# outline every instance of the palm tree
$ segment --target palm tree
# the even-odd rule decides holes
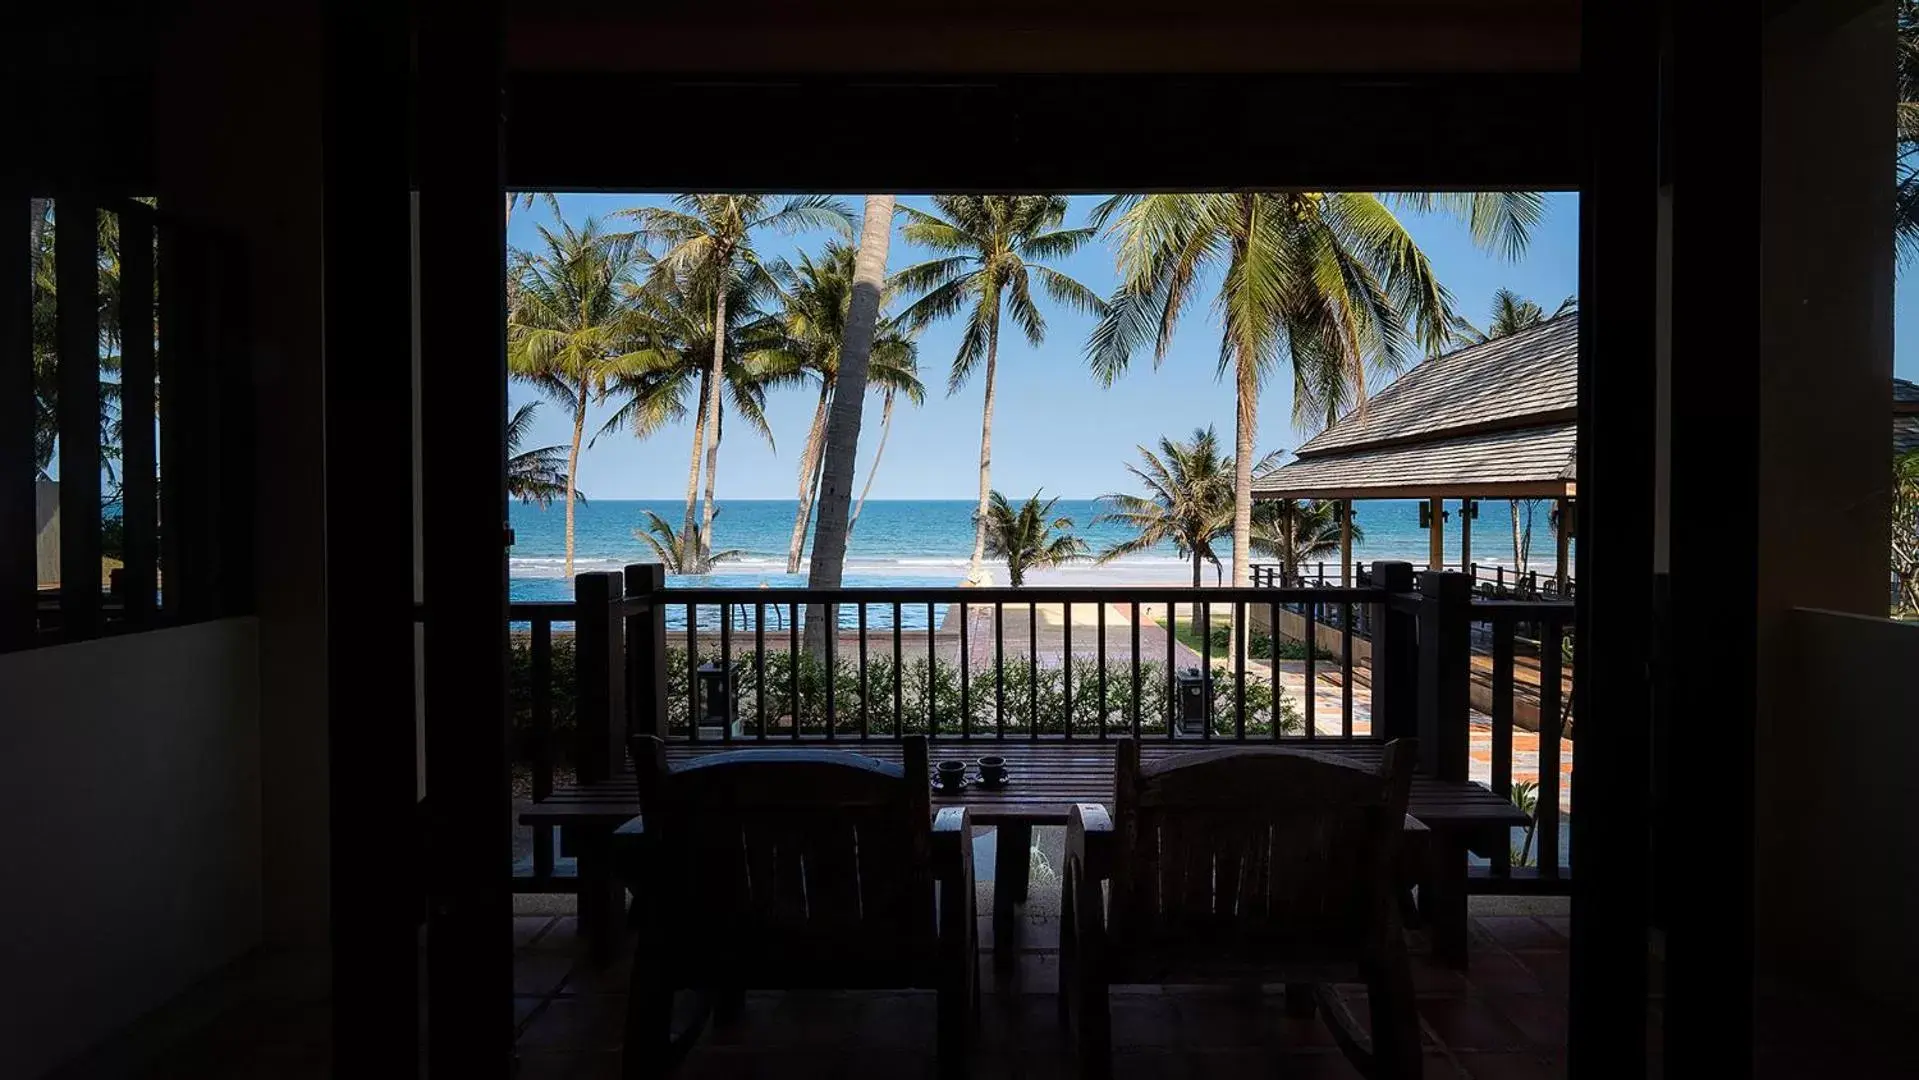
[[[859,497],[854,506],[847,525],[847,538],[849,543],[875,479],[887,443],[895,404],[896,390],[886,389],[883,394],[882,420],[880,434],[872,461]],[[924,398],[915,397],[914,404],[919,405]]]
[[[1510,289],[1501,288],[1494,293],[1491,310],[1492,314],[1484,332],[1459,315],[1454,318],[1455,340],[1466,345],[1475,345],[1518,333],[1577,309],[1577,297],[1569,296],[1562,300],[1549,317],[1536,302],[1521,297]]]
[[[1207,274],[1217,275],[1223,328],[1218,373],[1233,370],[1236,393],[1233,582],[1249,585],[1253,462],[1260,385],[1282,359],[1291,359],[1297,423],[1326,423],[1365,398],[1367,368],[1388,373],[1402,366],[1410,343],[1429,354],[1445,344],[1452,328],[1451,300],[1419,246],[1379,196],[1359,193],[1317,192],[1120,195],[1101,203],[1093,219],[1116,239],[1121,281],[1087,347],[1094,374],[1109,384],[1125,370],[1133,353],[1151,343],[1156,363],[1164,359],[1179,317]],[[1521,249],[1541,207],[1539,196],[1523,193],[1400,196],[1415,209],[1444,208],[1465,215],[1481,243]]]
[[[1899,260],[1902,267],[1919,255],[1919,0],[1898,0],[1896,11],[1896,43],[1897,68],[1895,236]]]
[[[721,391],[729,323],[727,305],[739,283],[763,284],[769,276],[753,244],[755,234],[768,229],[789,233],[825,227],[850,236],[850,214],[840,202],[824,196],[796,196],[778,200],[766,195],[687,194],[675,198],[673,207],[647,207],[622,211],[620,215],[635,220],[647,242],[663,245],[655,271],[658,278],[688,281],[704,287],[712,303],[709,340],[713,346],[703,412],[714,420],[704,433],[705,468],[710,475],[716,462]],[[694,516],[693,497],[699,486],[702,453],[697,444],[689,468],[688,501],[681,534],[693,533]],[[700,536],[709,540],[716,507],[710,495],[703,502]]]
[[[1085,542],[1069,532],[1075,524],[1065,516],[1048,519],[1058,498],[1041,502],[1038,491],[1016,510],[1000,492],[992,491],[989,496],[987,511],[979,518],[984,529],[987,553],[992,557],[1006,559],[1011,586],[1022,587],[1026,570],[1060,565],[1089,557]]]
[[[1298,579],[1300,567],[1308,562],[1337,553],[1341,547],[1339,505],[1336,501],[1279,499],[1258,501],[1254,506],[1253,531],[1250,547],[1254,554],[1273,559],[1281,564],[1283,581],[1290,584]],[[1354,541],[1363,540],[1363,531],[1355,524],[1352,529]]]
[[[817,383],[817,403],[799,466],[797,511],[789,545],[787,573],[798,573],[808,525],[821,478],[828,412],[838,374],[855,272],[855,248],[831,242],[818,260],[802,253],[796,264],[777,265],[773,270],[780,287],[784,341],[768,354],[769,363],[800,379]],[[891,320],[881,322],[872,341],[867,384],[889,396],[903,391],[916,405],[924,401],[924,388],[917,374],[917,345]]]
[[[1894,459],[1894,494],[1891,518],[1891,560],[1893,571],[1899,581],[1901,598],[1909,611],[1919,614],[1919,450],[1910,450]]]
[[[1097,295],[1080,282],[1041,262],[1069,256],[1095,236],[1094,228],[1060,229],[1069,204],[1063,196],[950,195],[933,197],[934,214],[906,208],[905,239],[940,253],[940,257],[901,270],[894,278],[893,288],[918,296],[900,318],[915,329],[966,310],[965,330],[951,370],[948,393],[957,393],[984,360],[984,378],[976,533],[967,579],[975,584],[981,580],[990,485],[991,438],[1002,305],[1009,312],[1033,348],[1041,345],[1047,327],[1033,296],[1033,277],[1051,300],[1097,314],[1103,307]]]
[[[638,318],[625,289],[643,262],[631,236],[603,233],[590,217],[578,231],[562,220],[557,233],[541,226],[542,251],[524,255],[508,327],[508,369],[572,412],[573,425],[566,467],[565,575],[572,577],[575,542],[575,498],[579,455],[590,402],[604,398],[609,388],[636,368],[641,358]]]
[[[523,450],[522,445],[528,436],[539,402],[528,402],[518,407],[506,427],[507,465],[507,492],[510,497],[544,509],[567,494],[566,446],[557,445]],[[574,490],[573,497],[583,504],[587,501],[584,493]]]
[[[692,452],[696,463],[706,445],[709,430],[724,423],[725,409],[715,418],[708,417],[713,327],[708,316],[714,305],[703,283],[684,276],[661,278],[656,275],[643,284],[625,287],[635,309],[641,346],[630,369],[608,393],[620,403],[605,419],[599,435],[625,428],[644,439],[669,424],[693,417]],[[768,281],[734,280],[727,303],[727,339],[724,346],[722,401],[772,447],[773,437],[765,415],[766,391],[786,378],[781,364],[767,361],[781,343],[777,319],[759,309]],[[715,496],[721,430],[713,432],[712,450],[705,473],[707,502],[717,507]],[[688,488],[687,513],[694,511],[698,488]],[[711,535],[702,529],[697,533],[710,543]]]
[[[1108,508],[1094,523],[1117,523],[1134,530],[1135,537],[1112,545],[1097,557],[1100,563],[1145,551],[1171,540],[1180,556],[1192,559],[1193,587],[1202,585],[1202,563],[1220,564],[1212,542],[1231,529],[1233,459],[1222,456],[1214,429],[1197,427],[1185,443],[1162,436],[1157,453],[1143,445],[1137,448],[1143,464],[1126,466],[1148,492],[1144,495],[1110,493],[1101,498]]]
[[[695,525],[693,532],[676,533],[672,525],[654,511],[644,511],[648,521],[646,530],[634,530],[634,536],[646,543],[668,572],[676,574],[700,574],[708,572],[713,564],[737,558],[741,553],[738,549],[712,550]]]
[[[537,201],[543,202],[551,211],[555,219],[559,219],[563,216],[555,194],[551,192],[516,192],[508,191],[505,197],[505,210],[504,221],[508,226],[516,205],[530,210]]]

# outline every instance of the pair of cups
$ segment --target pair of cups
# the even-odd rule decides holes
[[[976,763],[979,783],[989,787],[997,787],[1007,780],[1007,767],[1004,757],[997,755],[987,755],[979,758]],[[936,767],[936,780],[941,789],[956,790],[964,784],[969,763],[962,760],[953,759],[939,762]]]

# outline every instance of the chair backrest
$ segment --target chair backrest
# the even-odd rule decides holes
[[[936,957],[935,906],[930,854],[930,797],[925,738],[906,739],[901,766],[834,749],[741,749],[669,765],[660,739],[638,735],[631,742],[648,847],[645,880],[636,890],[637,918],[665,964],[690,986],[705,979],[746,988],[923,986]]]
[[[1416,750],[1412,739],[1387,744],[1377,770],[1340,757],[1300,750],[1235,747],[1172,756],[1142,769],[1136,742],[1120,742],[1116,781],[1116,860],[1110,919],[1116,947],[1194,960],[1255,965],[1279,959],[1334,962],[1357,958],[1394,922],[1394,866]]]

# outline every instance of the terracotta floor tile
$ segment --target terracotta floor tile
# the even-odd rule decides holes
[[[1438,1041],[1451,1050],[1515,1051],[1527,1048],[1528,1038],[1515,1024],[1483,997],[1421,999],[1419,1009],[1422,1020]]]
[[[1565,1064],[1555,1057],[1529,1053],[1504,1053],[1458,1052],[1453,1056],[1464,1074],[1472,1080],[1561,1080],[1566,1074]]]
[[[1508,949],[1534,949],[1567,948],[1567,939],[1532,915],[1513,916],[1479,916],[1474,921],[1495,940]]]
[[[1531,1048],[1555,1051],[1563,1050],[1566,1044],[1567,1014],[1565,1003],[1545,995],[1524,995],[1520,996],[1494,996],[1487,999],[1495,1009],[1524,1035]]]
[[[623,1027],[623,1001],[609,998],[554,998],[527,1025],[517,1044],[525,1050],[568,1049],[578,1052],[621,1049]]]

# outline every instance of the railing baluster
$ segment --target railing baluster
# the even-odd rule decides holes
[[[1316,666],[1318,601],[1310,600],[1303,604],[1305,655],[1303,671],[1304,675],[1304,721],[1306,738],[1312,740],[1317,738],[1317,673]]]
[[[1563,623],[1560,615],[1549,613],[1541,621],[1538,770],[1539,776],[1535,821],[1535,839],[1539,872],[1541,878],[1557,878],[1559,874],[1559,807],[1561,782],[1560,767],[1563,707],[1562,702],[1562,675]]]
[[[896,601],[892,605],[893,678],[894,732],[895,738],[899,738],[903,733],[904,712],[903,701],[903,677],[902,618],[902,604]]]
[[[1176,660],[1176,625],[1177,603],[1169,599],[1166,608],[1166,657],[1167,667],[1166,676],[1167,684],[1165,716],[1167,727],[1167,740],[1173,740],[1178,723],[1179,710]]]
[[[1194,605],[1194,624],[1201,641],[1201,684],[1204,706],[1203,739],[1210,740],[1213,736],[1214,717],[1213,712],[1213,678],[1211,654],[1211,605],[1209,601],[1203,603],[1196,601]]]
[[[791,727],[790,737],[794,740],[800,739],[802,713],[799,672],[802,659],[800,640],[800,605],[795,601],[789,607],[789,704]]]
[[[859,737],[863,740],[869,738],[869,703],[870,693],[868,675],[867,642],[867,604],[863,602],[857,606],[857,635],[860,702],[859,711]]]
[[[1064,720],[1064,737],[1070,739],[1072,735],[1073,719],[1072,696],[1072,606],[1070,602],[1063,602],[1062,607],[1063,614],[1062,665],[1063,706]]]
[[[1352,724],[1354,701],[1354,685],[1357,667],[1354,655],[1354,621],[1356,617],[1356,605],[1349,599],[1344,606],[1341,631],[1342,649],[1341,738],[1350,740],[1353,736]]]
[[[929,601],[927,606],[928,620],[928,666],[926,688],[927,701],[928,735],[929,741],[937,737],[938,720],[937,699],[937,683],[936,676],[938,663],[936,633],[937,625],[935,604]]]
[[[697,611],[695,602],[688,602],[685,606],[686,610],[688,725],[689,740],[698,741],[700,727],[697,624]]]
[[[733,722],[736,718],[738,704],[735,700],[732,661],[730,605],[722,603],[720,607],[720,666],[721,684],[726,690],[728,711],[722,731],[722,740],[729,743],[734,739]]]
[[[1038,740],[1040,728],[1039,707],[1039,655],[1037,639],[1037,604],[1031,602],[1027,604],[1029,617],[1029,739]]]
[[[757,739],[764,741],[767,737],[766,690],[765,657],[766,652],[765,631],[766,604],[756,601],[754,623],[755,645],[755,679],[757,723]]]
[[[1279,657],[1280,627],[1279,614],[1282,608],[1278,602],[1269,604],[1270,656],[1273,692],[1273,709],[1271,738],[1278,741],[1283,735],[1281,728],[1283,693],[1282,662]]]
[[[1236,652],[1235,691],[1235,736],[1242,741],[1246,736],[1246,685],[1247,641],[1251,631],[1246,603],[1236,600],[1233,605],[1233,635]],[[1277,693],[1275,699],[1273,722],[1278,724]]]
[[[1106,602],[1102,599],[1097,606],[1096,618],[1097,630],[1096,661],[1098,685],[1097,710],[1098,738],[1103,741],[1107,738],[1107,711],[1108,703],[1106,657]]]
[[[822,677],[824,682],[824,714],[827,740],[836,740],[838,723],[836,694],[838,618],[838,605],[814,605],[812,609],[822,619],[825,667]]]
[[[552,794],[554,764],[552,698],[552,624],[550,616],[536,615],[531,623],[530,657],[533,745],[532,797],[536,802],[549,798]],[[534,830],[534,876],[542,880],[552,877],[554,857],[553,831],[551,826],[535,825]]]
[[[995,702],[996,738],[1003,740],[1005,736],[1005,670],[1003,625],[1004,621],[1004,603],[996,601],[994,605],[995,669]]]
[[[969,606],[962,600],[958,606],[959,633],[958,640],[960,709],[962,738],[971,739],[969,644],[968,640],[970,628]]]
[[[1516,619],[1496,616],[1493,620],[1491,772],[1491,790],[1503,798],[1510,798],[1512,793],[1512,757],[1515,687],[1515,647]],[[1498,877],[1510,876],[1510,833],[1506,841],[1491,853],[1492,873]]]
[[[1140,631],[1141,609],[1139,601],[1133,600],[1130,606],[1131,638],[1131,727],[1133,738],[1138,739],[1142,732],[1142,703],[1141,638]]]

